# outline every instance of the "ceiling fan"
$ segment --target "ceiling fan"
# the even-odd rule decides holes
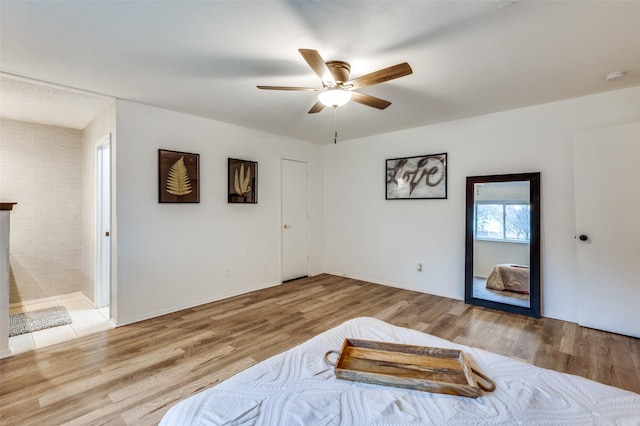
[[[257,85],[258,89],[275,90],[306,91],[319,92],[318,100],[308,112],[309,114],[318,113],[326,106],[337,108],[352,100],[361,104],[382,110],[390,106],[391,102],[369,95],[354,91],[364,87],[370,86],[412,74],[411,66],[406,62],[392,66],[349,80],[350,68],[349,63],[341,61],[325,61],[316,50],[308,49],[299,49],[300,53],[311,68],[322,81],[323,88],[275,86],[269,86]]]

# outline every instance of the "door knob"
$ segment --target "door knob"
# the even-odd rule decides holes
[[[290,227],[290,225],[288,224],[284,224],[284,228],[287,229],[291,228]]]
[[[586,241],[590,238],[587,235],[583,234],[582,233],[579,237],[580,240],[582,241]]]

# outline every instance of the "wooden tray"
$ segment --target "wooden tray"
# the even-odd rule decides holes
[[[490,391],[495,390],[495,383],[485,375],[470,367],[463,352],[458,350],[398,344],[346,338],[340,351],[330,351],[325,354],[325,362],[332,364],[327,357],[332,353],[337,353],[338,357],[334,365],[334,371],[337,378],[341,379],[437,393],[449,394],[475,398],[481,395],[481,390]],[[482,378],[489,386],[476,381],[473,375],[474,373]]]

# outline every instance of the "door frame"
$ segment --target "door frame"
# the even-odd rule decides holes
[[[95,145],[96,153],[96,223],[95,262],[94,297],[94,304],[96,308],[102,308],[110,305],[111,277],[111,183],[111,134],[109,133],[97,141]],[[103,237],[109,232],[108,238]]]
[[[281,209],[280,232],[281,239],[280,244],[281,259],[280,262],[280,281],[283,282],[284,265],[285,261],[284,244],[284,208],[283,204],[284,198],[283,172],[284,168],[284,161],[289,161],[303,163],[306,165],[306,182],[307,194],[305,208],[307,217],[306,220],[306,253],[307,257],[306,270],[306,275],[311,276],[311,246],[310,223],[310,196],[309,161],[305,159],[290,157],[281,157],[281,184],[280,188],[281,196],[281,200],[280,205]]]

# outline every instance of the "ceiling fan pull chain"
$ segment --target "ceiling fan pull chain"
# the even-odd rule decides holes
[[[337,144],[337,106],[334,106],[334,144]]]

